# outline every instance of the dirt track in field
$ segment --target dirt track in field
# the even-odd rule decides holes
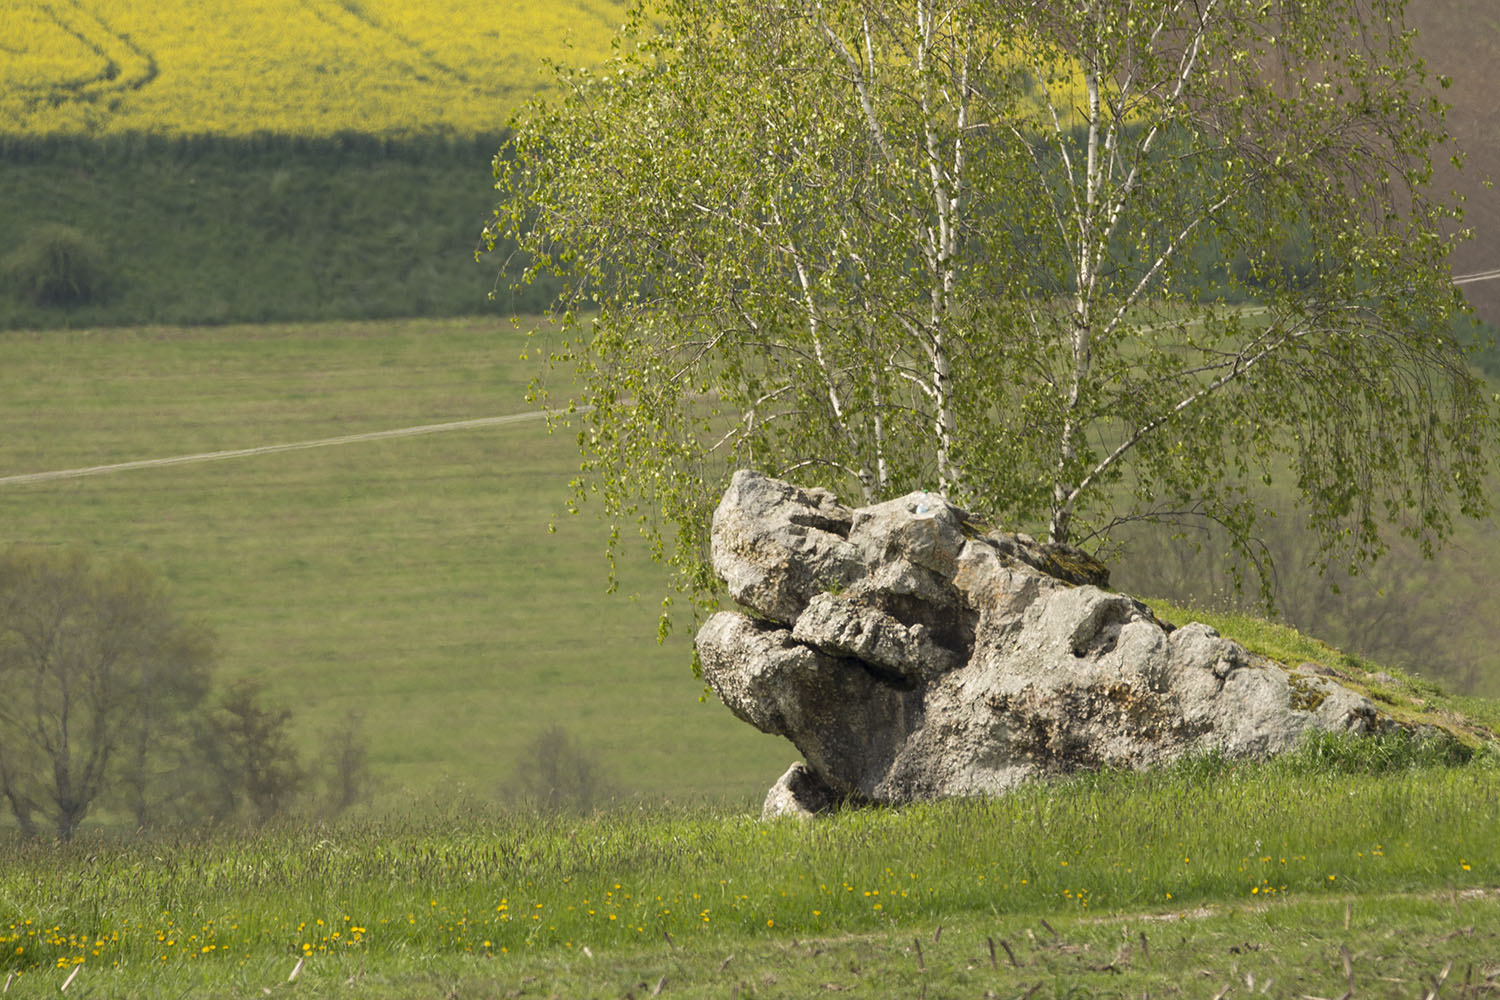
[[[0,487],[87,477],[130,470],[184,465],[345,445],[372,441],[403,438],[540,420],[566,411],[536,411],[434,424],[420,425],[297,442],[133,461],[80,468],[4,476],[0,476]]]

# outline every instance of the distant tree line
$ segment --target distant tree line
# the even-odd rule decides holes
[[[97,566],[85,551],[17,546],[0,553],[0,794],[23,835],[69,839],[88,816],[102,812],[141,828],[211,822],[260,824],[296,809],[335,815],[362,800],[370,789],[368,755],[358,717],[351,715],[326,733],[321,755],[305,761],[292,741],[292,710],[273,701],[255,680],[216,684],[212,673],[218,656],[211,631],[178,615],[157,576],[136,560]]]

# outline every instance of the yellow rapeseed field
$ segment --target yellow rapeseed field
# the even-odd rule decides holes
[[[546,85],[545,59],[588,65],[604,59],[614,30],[624,17],[625,0],[154,0],[0,0],[0,133],[37,135],[153,132],[174,135],[244,135],[267,131],[312,136],[348,131],[393,135],[429,132],[465,134],[496,130],[520,103]]]

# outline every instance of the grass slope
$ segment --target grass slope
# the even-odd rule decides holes
[[[1463,768],[1425,766],[1414,756],[1376,774],[1335,754],[1328,765],[1306,754],[1259,766],[1197,761],[1147,775],[1106,774],[1021,789],[998,799],[847,813],[814,823],[763,823],[710,810],[617,812],[581,819],[509,815],[458,805],[440,817],[166,838],[86,838],[76,844],[10,843],[0,877],[0,968],[19,997],[51,995],[72,975],[75,987],[108,996],[309,994],[319,996],[808,996],[826,991],[868,996],[1201,996],[1227,989],[1280,996],[1413,996],[1439,975],[1476,996],[1500,989],[1500,842],[1492,836],[1500,779],[1492,761]]]
[[[572,440],[538,422],[61,481],[0,486],[0,542],[84,545],[102,556],[133,554],[166,573],[179,608],[208,622],[220,635],[223,675],[258,677],[295,710],[307,743],[350,708],[364,712],[376,771],[384,776],[388,801],[461,784],[486,797],[508,778],[519,750],[552,722],[562,725],[604,760],[623,791],[745,799],[760,794],[795,755],[786,744],[752,732],[716,703],[700,704],[683,637],[659,648],[653,636],[664,575],[638,559],[622,566],[622,596],[605,595],[604,528],[590,517],[564,520],[548,535],[576,462]],[[277,327],[155,328],[0,334],[0,476],[306,440],[528,410],[520,336],[494,320]]]
[[[843,814],[815,824],[753,822],[747,805],[792,753],[697,700],[681,643],[660,650],[650,640],[654,608],[601,594],[599,526],[570,520],[549,537],[545,527],[573,461],[570,441],[526,424],[0,488],[1,537],[135,554],[166,568],[181,604],[220,627],[227,673],[257,674],[298,707],[306,731],[348,706],[365,710],[392,811],[340,823],[138,837],[89,830],[70,846],[0,837],[0,969],[8,998],[72,993],[115,996],[808,996],[819,992],[954,997],[1246,993],[1411,997],[1437,977],[1475,997],[1500,992],[1500,774],[1493,751],[1460,768],[1429,744],[1320,744],[1266,765],[1194,760],[1152,774],[1094,774],[989,800]],[[0,334],[0,475],[307,439],[519,410],[525,379],[518,336],[489,321],[199,328]],[[498,812],[486,802],[519,744],[551,720],[567,723],[635,788],[731,798],[731,806],[624,807],[582,819]],[[1358,670],[1395,696],[1443,701],[1419,681],[1377,671],[1290,631],[1226,615],[1213,624],[1270,656]],[[653,595],[662,578],[649,565],[625,564],[624,587]]]
[[[1495,741],[1500,729],[1500,702],[1478,697],[1453,695],[1430,680],[1390,666],[1377,665],[1360,656],[1348,654],[1288,626],[1241,613],[1207,611],[1154,600],[1149,602],[1158,618],[1176,623],[1202,622],[1235,639],[1251,651],[1268,657],[1290,670],[1309,667],[1372,699],[1381,711],[1402,725],[1441,729],[1463,745],[1475,748]]]

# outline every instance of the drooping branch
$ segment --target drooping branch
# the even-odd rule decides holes
[[[1067,525],[1073,505],[1088,488],[1149,436],[1188,409],[1242,378],[1263,361],[1289,344],[1304,339],[1311,331],[1305,328],[1289,330],[1252,353],[1237,355],[1227,372],[1179,400],[1168,409],[1137,427],[1107,455],[1092,467],[1076,486],[1064,493],[1061,511],[1054,511],[1054,541],[1067,541]]]

